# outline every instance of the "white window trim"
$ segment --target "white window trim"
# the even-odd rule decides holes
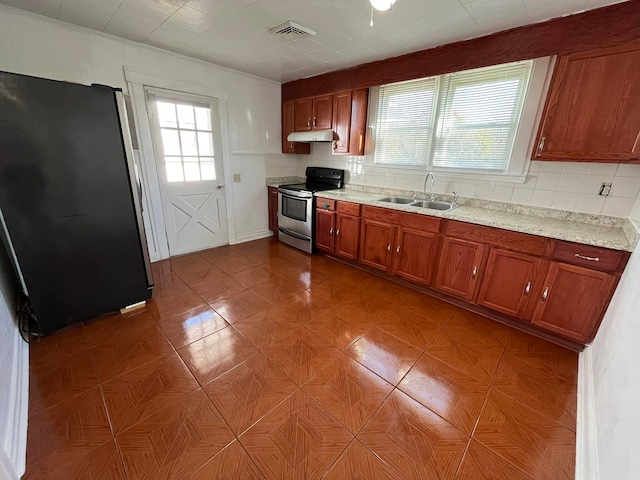
[[[549,87],[555,57],[544,57],[533,60],[530,80],[525,97],[520,122],[518,126],[513,148],[507,169],[504,173],[497,173],[492,171],[472,170],[464,170],[433,167],[431,157],[428,165],[416,165],[408,166],[374,163],[375,141],[375,126],[377,122],[377,114],[379,95],[379,87],[370,88],[368,115],[368,126],[366,136],[365,165],[369,173],[388,173],[423,174],[428,170],[448,177],[463,180],[474,180],[499,181],[517,183],[524,183],[528,170],[537,132],[537,126],[542,116],[542,112]]]

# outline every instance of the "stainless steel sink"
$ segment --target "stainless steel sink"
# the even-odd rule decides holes
[[[399,204],[412,204],[416,201],[415,200],[411,198],[401,197],[384,197],[386,198],[379,199],[379,201],[384,202]]]
[[[413,206],[435,210],[443,211],[447,211],[451,210],[457,206],[448,202],[444,202],[425,200],[420,201],[412,202],[410,206]]]

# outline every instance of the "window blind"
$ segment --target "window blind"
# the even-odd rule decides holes
[[[378,111],[375,134],[375,163],[406,165],[426,164],[431,148],[431,141],[434,115],[437,79],[433,77],[414,81],[404,82],[386,85],[380,88]]]
[[[433,160],[433,166],[461,169],[476,169],[502,171],[507,169],[513,146],[531,68],[531,62],[523,62],[456,73],[444,76]]]

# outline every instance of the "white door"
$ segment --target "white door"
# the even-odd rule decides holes
[[[149,114],[155,148],[169,251],[171,256],[211,248],[229,243],[220,130],[217,102],[216,98],[203,98],[149,89],[147,93]]]

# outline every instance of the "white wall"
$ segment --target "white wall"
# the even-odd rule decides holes
[[[17,479],[24,473],[27,429],[28,373],[28,345],[21,339],[16,324],[16,303],[17,281],[0,238],[0,479]]]
[[[227,195],[232,196],[236,235],[239,240],[268,235],[266,193],[264,186],[265,172],[265,155],[276,158],[281,157],[280,84],[153,48],[107,36],[0,5],[0,70],[86,84],[99,83],[122,88],[127,93],[124,66],[159,73],[211,87],[228,94],[228,123],[232,173],[242,173],[242,181],[227,189]]]
[[[593,401],[585,406],[588,415],[579,417],[593,430],[591,447],[585,449],[595,467],[596,472],[586,470],[584,478],[607,480],[634,480],[640,477],[640,410],[637,403],[640,398],[640,315],[640,252],[636,252],[632,256],[594,342],[582,355],[580,367],[591,374],[585,380]]]

